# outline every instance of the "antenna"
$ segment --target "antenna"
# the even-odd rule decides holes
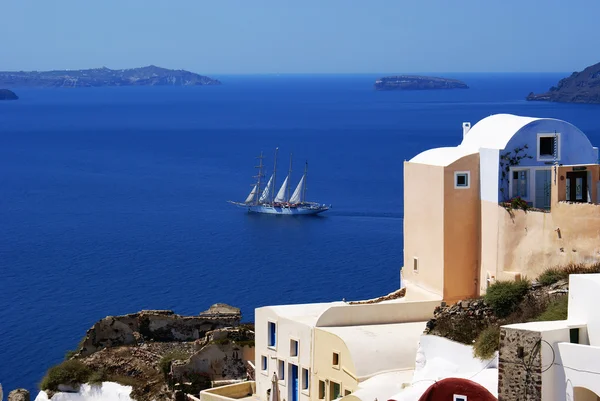
[[[556,185],[557,174],[558,156],[558,136],[556,130],[554,132],[553,150],[554,178],[554,184]]]

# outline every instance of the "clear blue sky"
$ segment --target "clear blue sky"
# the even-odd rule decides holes
[[[1,0],[0,5],[0,70],[37,70],[92,67],[127,68],[153,64],[170,68],[181,68],[208,74],[253,73],[359,73],[400,72],[510,72],[575,71],[600,61],[600,35],[598,29],[600,17],[600,0],[300,0],[16,0]]]

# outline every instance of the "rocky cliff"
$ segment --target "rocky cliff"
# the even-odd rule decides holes
[[[546,101],[572,103],[600,103],[600,62],[580,72],[574,72],[568,77],[560,80],[557,85],[550,88],[549,91],[541,94],[535,94],[531,92],[526,99],[532,101]]]
[[[220,81],[184,70],[173,70],[152,66],[138,68],[114,70],[105,67],[96,69],[78,70],[60,70],[40,72],[36,71],[0,72],[0,85],[15,87],[90,87],[113,86],[155,86],[159,85],[182,86],[209,85],[219,85]]]
[[[375,90],[420,90],[443,89],[466,89],[470,88],[463,82],[455,79],[450,79],[438,77],[407,75],[403,75],[399,76],[394,76],[382,77],[375,82]]]
[[[18,98],[18,96],[13,92],[7,89],[0,89],[0,100],[17,100]]]
[[[134,387],[130,398],[140,401],[175,399],[176,393],[191,393],[196,395],[200,390],[210,387],[214,381],[247,379],[248,361],[254,361],[254,327],[240,324],[241,315],[239,309],[222,304],[217,304],[197,316],[183,316],[164,310],[147,311],[121,316],[111,316],[98,321],[88,332],[77,350],[68,354],[67,360],[49,370],[41,384],[42,389],[51,397],[58,391],[78,391],[81,383],[114,382]]]

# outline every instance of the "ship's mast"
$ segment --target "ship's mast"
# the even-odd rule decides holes
[[[290,190],[292,167],[292,153],[290,153],[290,164],[288,173],[288,177],[287,194],[286,201],[288,201],[289,203],[290,195]]]
[[[262,150],[261,153],[259,157],[256,158],[259,159],[259,165],[254,167],[260,171],[258,171],[258,175],[253,178],[257,178],[257,185],[256,183],[257,189],[255,194],[255,198],[254,203],[257,204],[259,203],[259,199],[261,191],[261,179],[263,175],[262,171],[263,169],[263,154]]]
[[[301,203],[302,201],[302,203],[306,202],[306,187],[308,162],[306,160],[305,164],[304,177],[304,185],[303,190]]]
[[[272,189],[273,189],[271,192],[271,203],[275,202],[274,201],[275,196],[276,180],[276,174],[277,162],[278,146],[275,151],[275,156],[274,165],[273,176]]]

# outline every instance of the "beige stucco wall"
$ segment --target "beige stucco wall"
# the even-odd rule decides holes
[[[480,235],[479,164],[479,154],[473,154],[460,159],[444,169],[444,249],[443,253],[444,267],[444,286],[443,299],[449,302],[464,298],[476,296],[478,292]],[[455,188],[455,173],[461,171],[470,171],[470,188]]]
[[[415,285],[419,286],[442,296],[443,292],[444,236],[444,167],[405,162],[404,167],[404,259],[403,278]],[[413,271],[413,257],[418,257],[418,272]]]
[[[549,267],[562,266],[572,263],[589,263],[600,261],[600,205],[558,203],[553,206],[551,213],[515,210],[510,213],[501,206],[496,206],[499,220],[498,263],[498,279],[510,279],[519,273],[530,278],[534,278]]]
[[[334,334],[316,328],[314,333],[315,339],[314,367],[311,388],[311,400],[318,400],[319,380],[326,382],[325,390],[326,400],[331,401],[329,397],[329,391],[332,381],[341,384],[341,395],[343,396],[345,391],[355,392],[358,386],[358,381],[356,377],[356,370],[349,351],[343,340]],[[339,368],[332,366],[333,352],[339,353]]]
[[[504,214],[499,213],[499,206],[497,202],[493,202],[482,200],[481,205],[480,254],[480,267],[479,290],[480,294],[486,293],[487,285],[497,278],[498,271],[498,262],[499,254],[498,250],[499,232],[499,220],[504,218]]]

